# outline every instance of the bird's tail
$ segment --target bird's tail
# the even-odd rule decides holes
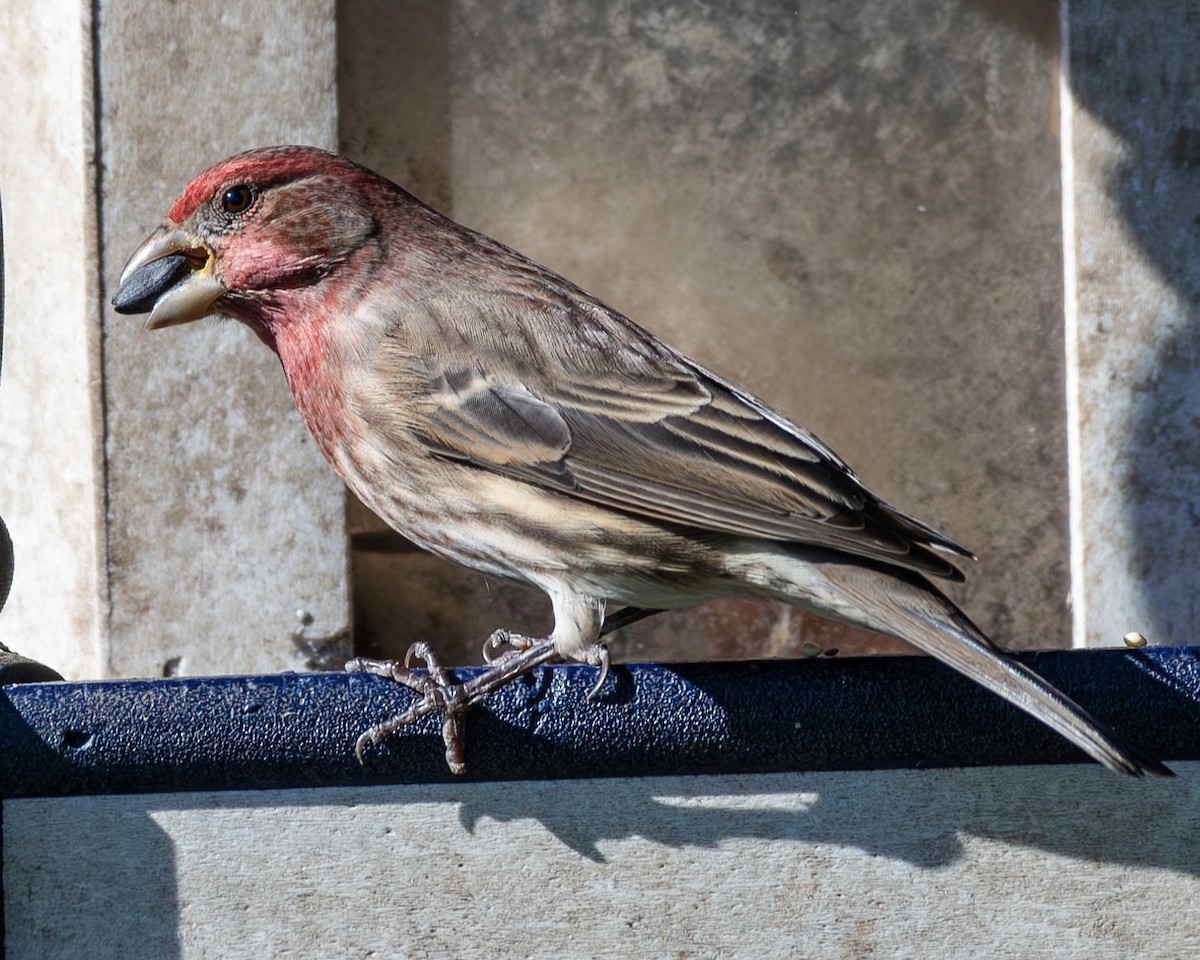
[[[821,614],[899,638],[938,659],[1035,717],[1111,770],[1125,774],[1173,776],[1167,767],[1126,742],[1040,676],[998,650],[956,605],[918,575],[826,554],[806,554],[800,563],[794,554],[786,560],[777,556],[771,565],[777,573],[786,573],[787,584],[781,588],[777,579],[772,583],[772,593]]]

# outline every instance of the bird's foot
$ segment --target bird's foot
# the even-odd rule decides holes
[[[361,764],[364,749],[369,745],[376,745],[401,729],[429,713],[441,710],[445,716],[442,730],[448,764],[452,772],[459,774],[465,771],[464,748],[465,715],[468,709],[508,682],[557,657],[553,640],[539,640],[506,634],[497,642],[502,631],[490,637],[485,647],[485,655],[492,668],[462,684],[455,683],[427,644],[419,642],[411,646],[403,662],[357,658],[346,663],[347,672],[372,673],[392,680],[418,692],[422,697],[407,710],[366,730],[356,741],[355,752]],[[410,667],[415,658],[426,663],[427,671],[416,671]],[[495,654],[505,646],[511,648],[500,656]]]
[[[453,683],[450,674],[440,663],[428,644],[419,641],[410,647],[403,661],[356,658],[346,662],[346,671],[370,673],[390,679],[415,691],[424,697],[407,710],[365,731],[356,741],[355,754],[361,764],[365,746],[375,745],[426,714],[439,709],[444,710],[443,736],[446,746],[447,762],[453,772],[460,773],[464,768],[463,751],[466,702],[463,697],[462,686]],[[428,670],[420,672],[411,669],[414,658],[423,660]]]
[[[484,643],[482,653],[484,660],[489,664],[498,663],[515,651],[526,651],[541,641],[503,630],[496,630]],[[574,659],[578,662],[600,668],[600,674],[596,683],[587,695],[586,700],[595,700],[607,677],[611,666],[611,658],[606,644],[593,644],[585,649],[581,655]]]

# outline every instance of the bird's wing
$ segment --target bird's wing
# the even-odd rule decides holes
[[[970,557],[969,553],[948,538],[889,507],[865,489],[847,466],[812,434],[672,350],[626,318],[588,303],[574,316],[569,350],[556,353],[548,363],[521,362],[511,350],[502,353],[504,362],[489,363],[495,343],[473,343],[471,355],[424,352],[429,389],[415,433],[432,452],[598,504],[686,528],[827,547],[956,579],[962,578],[957,568],[925,547],[934,546]]]

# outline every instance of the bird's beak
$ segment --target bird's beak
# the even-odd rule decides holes
[[[179,226],[169,222],[159,227],[134,253],[123,270],[118,289],[111,302],[118,313],[128,314],[150,313],[145,327],[152,330],[197,320],[209,314],[212,306],[227,290],[214,276],[214,255],[210,247],[188,236]]]

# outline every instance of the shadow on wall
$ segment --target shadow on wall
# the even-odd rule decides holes
[[[1195,94],[1200,71],[1200,3],[1177,0],[1147,6],[1124,4],[1116,0],[1072,0],[1070,6],[1071,84],[1078,106],[1105,124],[1121,140],[1126,157],[1105,188],[1123,216],[1125,231],[1175,297],[1137,300],[1120,296],[1113,324],[1136,323],[1157,339],[1151,346],[1154,360],[1131,386],[1137,395],[1125,451],[1114,451],[1113,462],[1122,484],[1137,541],[1126,549],[1131,577],[1139,584],[1155,642],[1177,644],[1194,643],[1199,622],[1194,581],[1197,571],[1196,532],[1200,499],[1200,341],[1197,336],[1197,306],[1200,302],[1200,103]]]
[[[175,960],[183,955],[183,942],[188,939],[186,902],[179,893],[176,841],[154,820],[154,800],[86,796],[18,801],[4,810],[6,900],[5,956],[69,957],[82,960],[116,957],[147,957]],[[233,857],[209,861],[209,881],[218,888],[226,888],[247,873]]]
[[[1133,349],[1151,349],[1154,358],[1139,369],[1117,369],[1117,374],[1141,379],[1119,387],[1136,395],[1126,435],[1109,437],[1104,461],[1124,502],[1135,541],[1115,549],[1128,565],[1128,576],[1136,584],[1154,641],[1165,645],[1194,643],[1200,621],[1195,586],[1200,495],[1200,339],[1197,335],[1197,309],[1200,304],[1200,102],[1194,94],[1200,73],[1200,5],[1192,0],[1174,0],[1146,6],[1111,0],[1066,0],[1070,50],[1069,81],[1075,104],[1119,138],[1124,157],[1100,189],[1120,212],[1124,236],[1134,244],[1174,298],[1155,297],[1154,290],[1139,304],[1137,288],[1122,284],[1119,262],[1110,272],[1090,276],[1081,270],[1081,283],[1092,286],[1090,308],[1106,311],[1092,319],[1118,326],[1136,323],[1147,333]],[[1016,29],[1022,25],[1001,3],[983,0],[977,6]],[[1083,521],[1093,539],[1113,536],[1085,516]]]

